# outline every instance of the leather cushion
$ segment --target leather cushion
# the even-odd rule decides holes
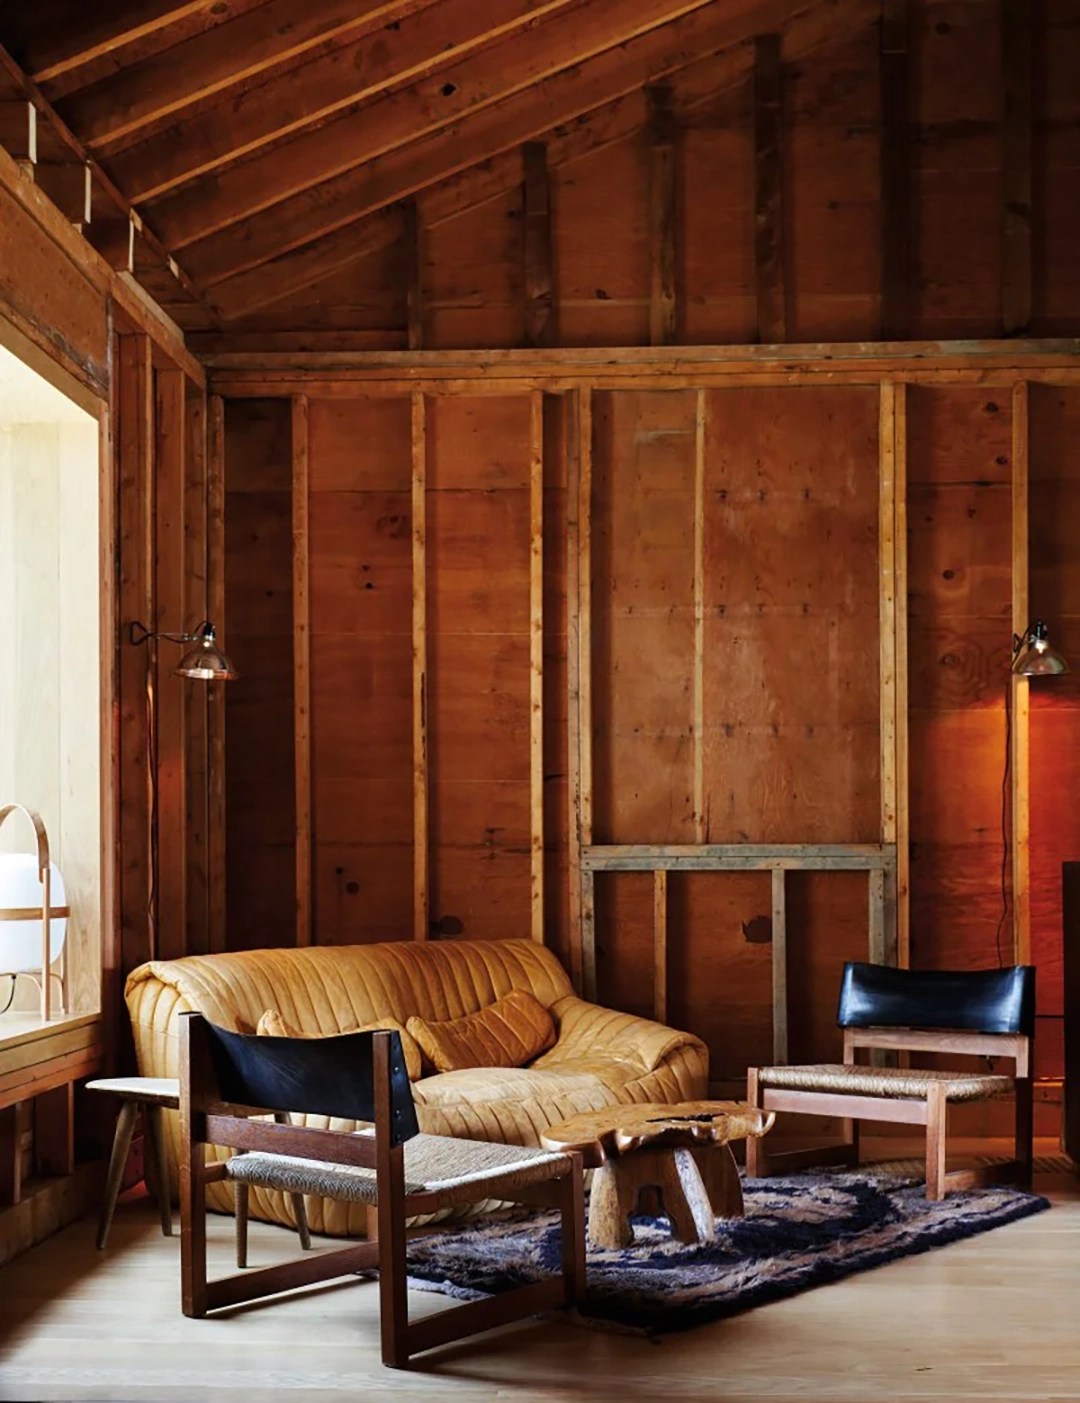
[[[422,1074],[422,1062],[421,1051],[415,1040],[401,1024],[392,1018],[379,1019],[355,1028],[343,1030],[338,1034],[325,1035],[317,1032],[313,1033],[296,1028],[275,1009],[266,1009],[259,1019],[256,1028],[256,1035],[263,1036],[308,1039],[330,1036],[342,1036],[352,1032],[395,1031],[399,1034],[407,1072],[410,1082],[418,1081]]]
[[[990,1034],[1034,1034],[1035,969],[1031,966],[969,971],[909,970],[858,962],[847,962],[842,978],[837,1018],[840,1027],[898,1027],[973,1031]]]
[[[521,1067],[555,1044],[557,1033],[551,1014],[533,995],[523,990],[515,990],[485,1008],[456,1019],[433,1022],[414,1016],[408,1020],[407,1030],[419,1045],[426,1063],[441,1074],[476,1067]]]

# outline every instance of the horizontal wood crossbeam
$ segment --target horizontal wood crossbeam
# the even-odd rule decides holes
[[[906,1124],[924,1125],[928,1123],[928,1102],[885,1097],[874,1097],[779,1089],[764,1087],[760,1094],[763,1108],[776,1111],[806,1114],[810,1112],[825,1117],[864,1119]]]
[[[832,382],[853,376],[855,383],[875,384],[882,378],[941,380],[951,374],[976,384],[998,371],[1002,378],[994,383],[1013,383],[1021,370],[1028,379],[1045,378],[1065,384],[1079,374],[1080,337],[1007,341],[855,342],[753,346],[591,349],[407,352],[268,352],[263,354],[215,352],[203,358],[214,381],[232,395],[284,393],[283,385],[323,381],[347,388],[353,380],[368,394],[380,381],[436,388],[442,382],[480,381],[490,394],[491,381],[547,384],[562,378],[581,384],[616,383],[639,376],[669,377],[685,383],[765,374],[771,383],[791,383],[802,377]]]
[[[886,844],[828,845],[713,844],[705,845],[591,845],[583,847],[581,858],[583,869],[591,871],[702,871],[839,870],[874,871],[894,869],[896,860],[895,846]]]

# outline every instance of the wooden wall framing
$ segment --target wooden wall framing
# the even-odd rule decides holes
[[[555,836],[546,831],[544,802],[545,634],[548,627],[544,540],[558,522],[545,515],[546,463],[555,446],[546,437],[545,399],[560,397],[559,450],[566,467],[566,847],[569,938],[563,949],[575,984],[588,996],[604,997],[612,956],[597,939],[598,908],[609,900],[603,856],[612,843],[596,826],[596,629],[607,599],[598,594],[596,464],[599,397],[664,390],[687,396],[687,448],[694,526],[687,544],[692,668],[689,677],[689,863],[678,845],[637,844],[639,862],[616,861],[614,870],[647,875],[652,987],[648,1010],[676,1022],[681,1017],[678,966],[684,882],[693,871],[762,872],[770,882],[772,1056],[798,1052],[806,1032],[789,1028],[788,986],[807,957],[799,941],[808,897],[798,882],[855,866],[867,873],[862,952],[874,960],[905,963],[911,958],[909,872],[910,837],[908,731],[908,409],[914,391],[1006,395],[1012,413],[1015,541],[1024,540],[1025,386],[1080,386],[1075,342],[1012,342],[979,345],[888,345],[585,352],[546,350],[490,356],[482,352],[311,356],[298,366],[270,353],[257,364],[227,355],[213,373],[213,388],[236,398],[299,395],[330,407],[358,399],[373,405],[403,399],[409,410],[412,463],[411,528],[414,791],[414,938],[443,935],[429,901],[428,732],[432,702],[428,667],[429,481],[430,436],[443,404],[456,403],[455,414],[473,414],[464,406],[511,399],[524,406],[527,515],[522,569],[527,575],[530,934],[539,940],[547,933]],[[787,394],[817,385],[867,391],[873,396],[876,451],[877,616],[880,814],[876,843],[734,844],[710,842],[708,746],[713,716],[705,638],[715,606],[705,582],[707,500],[715,489],[707,462],[720,427],[713,423],[713,393],[774,388]],[[1020,874],[1024,860],[1023,754],[1014,749],[1013,859]],[[1013,620],[1026,613],[1022,559],[1017,548]],[[1020,877],[1016,876],[1018,928],[1025,918]]]

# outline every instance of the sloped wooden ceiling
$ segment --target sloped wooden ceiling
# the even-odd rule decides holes
[[[0,22],[4,82],[0,89],[0,144],[33,167],[36,152],[23,150],[27,102],[36,109],[37,130],[62,149],[40,158],[35,174],[45,188],[86,178],[91,208],[75,202],[71,212],[100,251],[136,276],[187,329],[214,329],[311,287],[370,254],[400,243],[415,224],[410,199],[422,191],[428,221],[466,212],[522,186],[522,144],[546,137],[549,166],[601,150],[645,125],[647,86],[678,76],[671,100],[680,119],[751,73],[755,35],[779,32],[787,61],[880,20],[882,0],[186,0],[122,0],[95,7],[78,0],[36,0],[36,4],[6,7]]]

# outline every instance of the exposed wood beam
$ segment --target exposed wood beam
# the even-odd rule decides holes
[[[64,116],[90,146],[127,134],[152,120],[179,111],[198,100],[290,60],[335,37],[356,37],[397,21],[425,5],[428,0],[308,0],[301,6],[294,0],[269,0],[214,30],[201,33],[127,68],[72,95],[63,103]]]
[[[184,115],[182,141],[172,122],[117,149],[108,143],[110,171],[135,202],[154,197],[174,187],[344,109],[369,101],[387,88],[417,82],[436,68],[445,68],[459,58],[576,0],[486,0],[481,11],[474,0],[437,0],[420,14],[403,17],[396,28],[382,31],[377,45],[362,41],[335,46],[328,52],[313,55],[286,70],[262,77],[239,93],[232,88],[203,109]]]
[[[760,35],[755,41],[753,80],[754,157],[755,173],[755,234],[754,251],[758,340],[764,343],[781,343],[787,339],[783,195],[783,133],[781,39],[778,33]]]
[[[745,24],[745,12],[735,16],[708,5],[658,28],[648,28],[631,40],[582,60],[522,93],[515,81],[512,92],[425,136],[278,203],[268,215],[249,218],[205,238],[198,235],[205,225],[195,212],[185,213],[179,234],[175,228],[169,237],[182,242],[185,229],[193,239],[184,260],[207,285],[329,233],[363,214],[403,198],[429,184],[522,143],[700,57],[703,52],[720,50],[738,38]],[[618,0],[637,9],[639,17],[658,14],[653,0]],[[764,0],[771,11],[784,9],[782,0]],[[499,74],[489,72],[488,79],[498,93]],[[368,145],[379,144],[380,137],[368,136]]]
[[[1032,19],[1030,0],[1002,0],[1003,114],[1002,138],[1003,144],[1002,316],[1005,335],[1022,334],[1030,322],[1032,283]]]
[[[524,235],[523,244],[525,316],[525,345],[530,346],[545,346],[554,344],[552,247],[550,183],[545,144],[531,141],[523,147],[524,187]]]
[[[92,217],[92,175],[89,162],[39,162],[34,169],[34,177],[38,185],[48,197],[72,223],[84,228],[89,225]]]
[[[43,140],[43,124],[48,130],[48,147],[50,154],[70,154],[72,161],[88,167],[93,187],[115,210],[120,220],[129,219],[136,223],[140,238],[147,252],[168,269],[183,295],[207,308],[208,315],[214,319],[203,293],[179,266],[154,233],[145,227],[127,199],[108,176],[88,154],[85,148],[48,101],[35,83],[25,75],[5,48],[0,47],[0,83],[17,88],[37,110],[39,133],[38,146],[40,151]]]
[[[909,323],[912,274],[911,189],[908,34],[908,0],[881,0],[880,90],[881,94],[881,334],[887,338],[904,338]]]
[[[332,228],[355,211],[358,198],[406,146],[441,153],[425,184],[518,143],[700,56],[706,48],[718,49],[743,37],[750,18],[766,9],[778,13],[788,8],[775,0],[735,0],[720,13],[710,0],[605,0],[604,6],[581,11],[570,24],[559,15],[523,33],[514,34],[441,70],[432,85],[389,94],[312,132],[302,132],[274,149],[145,206],[174,250],[221,235],[212,246],[253,244],[272,248],[278,233],[294,244]],[[205,263],[227,263],[226,271],[237,270],[237,247],[224,260],[203,258]],[[255,220],[263,210],[273,210],[270,218]],[[413,191],[405,188],[390,198],[401,198]],[[474,154],[479,130],[481,157]]]
[[[393,244],[401,236],[402,218],[399,208],[382,208],[372,215],[361,212],[335,232],[274,257],[272,261],[235,275],[215,286],[212,298],[227,319],[270,305]],[[450,176],[422,182],[421,208],[429,228],[512,192],[522,181],[520,153],[516,148]],[[637,88],[589,112],[588,117],[551,130],[546,141],[549,168],[564,165],[638,132],[645,116],[641,92]],[[704,53],[679,71],[674,110],[680,119],[687,120],[695,107],[714,99],[717,91],[745,80],[752,67],[752,43],[744,42],[725,48],[721,55]],[[790,61],[798,60],[837,37],[835,3],[820,1],[792,18],[784,30],[784,51]],[[880,0],[845,0],[845,35],[878,21]]]
[[[649,185],[650,345],[672,345],[677,339],[676,266],[677,232],[677,182],[676,127],[672,109],[672,90],[666,85],[653,85],[647,90],[649,151]]]
[[[108,5],[87,5],[84,0],[35,0],[34,4],[19,5],[4,19],[9,48],[37,83],[47,83],[91,61],[109,57],[130,44],[188,18],[220,9],[216,0],[111,0]]]
[[[32,103],[22,96],[0,98],[0,144],[14,160],[23,165],[37,162],[37,113]]]

